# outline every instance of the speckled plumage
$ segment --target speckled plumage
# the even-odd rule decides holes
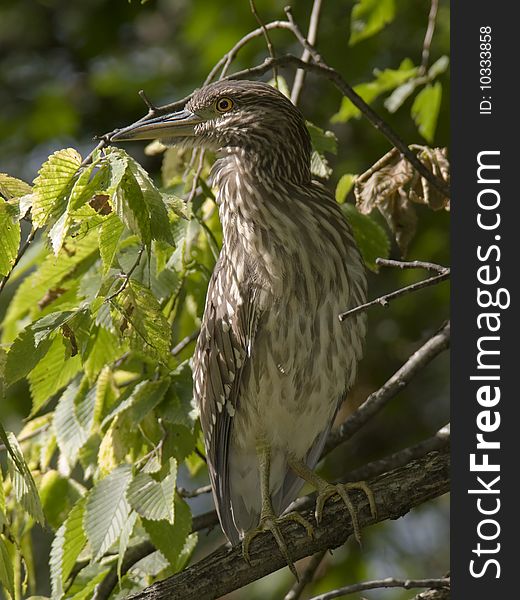
[[[197,91],[181,113],[173,114],[172,124],[188,119],[194,124],[185,138],[177,131],[171,142],[209,147],[220,155],[212,169],[224,238],[222,250],[209,285],[204,315],[193,361],[194,393],[200,408],[208,465],[216,507],[225,534],[233,544],[260,521],[261,501],[257,445],[268,446],[271,460],[269,485],[274,512],[281,514],[296,496],[303,482],[287,466],[287,456],[304,461],[311,469],[315,466],[335,415],[355,377],[365,331],[364,316],[358,316],[340,324],[337,314],[366,300],[365,272],[351,232],[336,201],[325,187],[310,178],[311,144],[302,114],[275,88],[259,82],[232,81],[216,83]],[[216,104],[222,97],[231,101],[232,109],[220,114]],[[168,117],[150,121],[143,129],[156,132],[156,123],[170,122]]]
[[[237,543],[241,534],[258,524],[261,507],[256,443],[263,438],[272,449],[270,486],[274,509],[279,515],[296,497],[303,482],[288,469],[286,462],[288,452],[314,468],[336,412],[354,378],[365,332],[363,317],[340,323],[337,315],[346,308],[365,302],[365,273],[349,228],[331,193],[310,177],[310,143],[301,113],[278,91],[261,83],[224,83],[198,93],[209,96],[215,93],[235,99],[240,94],[247,95],[248,103],[231,125],[232,135],[221,133],[223,147],[213,173],[224,236],[223,248],[209,286],[201,332],[193,363],[196,396],[199,403],[214,494],[222,526],[231,542]],[[192,105],[204,101],[195,96]],[[225,132],[226,123],[218,127]]]

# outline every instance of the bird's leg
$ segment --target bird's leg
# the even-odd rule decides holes
[[[351,517],[354,531],[354,535],[359,544],[361,540],[360,530],[357,512],[349,496],[348,491],[354,489],[363,491],[367,497],[370,507],[372,517],[377,519],[377,510],[374,496],[371,490],[364,481],[342,484],[331,484],[314,472],[302,461],[290,458],[287,463],[297,475],[312,485],[318,492],[316,503],[315,514],[316,520],[318,524],[321,522],[323,510],[326,501],[332,496],[337,494],[345,504]]]
[[[262,505],[259,526],[245,533],[242,542],[242,553],[245,560],[250,564],[249,548],[252,541],[256,536],[263,532],[270,531],[274,538],[282,555],[287,563],[291,571],[298,580],[298,575],[293,562],[289,554],[287,546],[279,527],[280,523],[287,521],[293,521],[303,526],[310,538],[314,533],[312,525],[298,512],[292,512],[280,517],[276,516],[272,504],[270,492],[270,463],[271,455],[269,446],[265,444],[257,446],[257,453],[259,462]]]

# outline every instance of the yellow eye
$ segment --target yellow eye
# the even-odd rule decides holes
[[[216,103],[216,108],[219,112],[224,113],[229,111],[233,108],[234,104],[232,100],[231,99],[226,97],[221,97],[223,98],[218,99]]]

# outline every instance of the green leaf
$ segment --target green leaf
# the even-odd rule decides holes
[[[0,422],[0,438],[8,451],[8,468],[15,496],[17,500],[25,511],[37,521],[42,524],[44,523],[44,516],[40,500],[34,480],[30,471],[24,459],[23,454],[16,438],[13,433],[5,431]]]
[[[328,152],[333,154],[337,154],[337,136],[331,131],[324,130],[310,122],[306,120],[306,126],[310,134],[312,146],[316,151],[322,154]]]
[[[92,162],[88,167],[84,168],[79,174],[72,186],[63,212],[53,225],[49,232],[49,237],[51,241],[54,253],[56,256],[62,247],[65,239],[73,220],[74,213],[93,196],[97,188],[97,184],[102,175],[98,171],[97,176],[92,177],[93,172],[96,165]]]
[[[52,340],[48,339],[37,345],[34,338],[34,333],[29,326],[14,341],[7,355],[5,371],[5,380],[8,386],[24,377],[36,367],[44,357],[51,346]]]
[[[97,483],[91,491],[87,500],[86,511],[84,519],[84,525],[92,550],[94,561],[98,561],[110,547],[120,536],[130,512],[130,506],[126,498],[126,491],[131,480],[132,474],[130,465],[120,465],[106,477]]]
[[[438,80],[435,84],[425,86],[416,97],[412,106],[411,113],[414,120],[421,134],[427,141],[431,143],[434,137],[442,98],[442,85]]]
[[[146,351],[154,350],[163,361],[168,362],[170,357],[169,353],[170,347],[171,327],[163,313],[157,300],[150,290],[138,281],[132,279],[120,295],[112,300],[112,305],[116,306],[122,320],[118,328],[130,337],[130,341],[133,348],[143,351],[143,344]]]
[[[170,384],[170,379],[166,378],[155,381],[144,381],[137,384],[129,396],[114,409],[105,419],[102,424],[103,426],[117,415],[127,411],[131,420],[135,425],[139,424],[142,419],[161,402]]]
[[[12,205],[0,198],[0,276],[5,276],[11,271],[18,253],[21,238],[20,229],[16,207]]]
[[[336,187],[335,195],[337,203],[341,203],[345,202],[347,196],[352,187],[355,180],[356,176],[355,174],[344,174],[339,180]]]
[[[83,527],[83,520],[85,511],[85,507],[87,498],[83,496],[75,505],[70,512],[66,520],[57,531],[52,543],[49,564],[51,577],[52,599],[57,600],[63,596],[64,588],[65,584],[75,565],[77,559],[87,542],[87,539]]]
[[[31,193],[32,189],[30,185],[21,180],[8,175],[4,173],[0,173],[0,195],[6,200],[11,200]]]
[[[77,460],[79,451],[89,437],[89,432],[79,418],[76,409],[76,404],[87,396],[87,385],[84,381],[82,385],[77,379],[69,385],[60,398],[55,410],[53,423],[58,445],[62,454],[70,467],[74,466]]]
[[[352,9],[351,18],[351,33],[349,43],[351,46],[362,40],[367,38],[375,34],[394,19],[395,15],[395,0],[359,0]]]
[[[174,510],[175,517],[173,526],[167,520],[157,521],[142,519],[142,523],[152,542],[159,551],[166,557],[175,571],[182,567],[183,552],[187,539],[191,531],[192,520],[190,509],[184,500],[176,495]]]
[[[378,268],[375,261],[377,257],[386,258],[389,256],[390,246],[390,242],[384,229],[369,216],[359,213],[353,205],[345,203],[342,207],[352,228],[355,239],[367,267],[371,270],[377,272]]]
[[[40,481],[39,485],[41,501],[45,517],[47,522],[52,528],[57,529],[65,521],[73,506],[83,496],[83,491],[80,485],[76,483],[73,479],[65,477],[55,470],[51,469],[44,474]]]
[[[104,220],[99,229],[99,248],[101,257],[103,264],[103,274],[106,274],[114,262],[120,239],[124,229],[124,225],[116,214],[112,214]]]
[[[83,366],[86,374],[91,380],[95,379],[104,366],[110,363],[116,359],[118,355],[122,353],[121,345],[117,337],[106,328],[99,326],[94,326],[91,331],[83,357]]]
[[[28,377],[33,403],[31,415],[33,415],[56,393],[68,384],[71,380],[81,369],[81,362],[79,354],[68,359],[66,355],[66,350],[62,337],[56,337],[52,341],[48,351],[45,356],[36,366],[31,372]]]
[[[373,81],[359,84],[353,88],[356,92],[366,103],[370,104],[374,101],[382,94],[396,88],[417,75],[418,69],[415,67],[410,59],[406,58],[401,63],[398,69],[386,69],[382,71],[374,69],[375,78]],[[345,122],[352,118],[356,118],[360,116],[361,112],[348,98],[344,97],[341,104],[340,109],[331,119],[332,123],[341,122]]]
[[[57,217],[64,212],[68,196],[72,188],[76,174],[81,164],[81,157],[76,150],[70,148],[60,150],[51,155],[41,168],[39,174],[34,183],[34,194],[32,210],[32,218],[35,225],[40,227],[46,224],[52,215]]]
[[[4,536],[0,534],[0,581],[12,598],[15,598],[14,583],[14,567],[12,557],[12,552],[9,552],[8,545],[13,546]]]
[[[177,473],[177,463],[173,457],[170,461],[170,467],[169,474],[160,482],[156,481],[152,476],[147,473],[141,472],[136,475],[129,485],[127,492],[127,498],[131,505],[138,514],[147,519],[152,521],[165,520],[172,524],[174,523],[174,504],[175,488]]]
[[[118,579],[121,580],[122,576],[121,570],[126,551],[127,550],[131,535],[138,517],[137,513],[135,511],[131,511],[129,516],[124,525],[120,537],[119,543],[118,556],[117,569]]]

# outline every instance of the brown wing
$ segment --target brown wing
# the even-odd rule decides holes
[[[204,433],[207,461],[216,507],[223,530],[233,545],[239,542],[239,534],[233,522],[229,490],[228,455],[233,416],[240,400],[240,384],[244,370],[248,368],[258,317],[255,307],[255,291],[251,289],[240,289],[232,263],[223,254],[216,265],[208,288],[205,311],[193,362],[194,394],[200,408],[202,429]]]

